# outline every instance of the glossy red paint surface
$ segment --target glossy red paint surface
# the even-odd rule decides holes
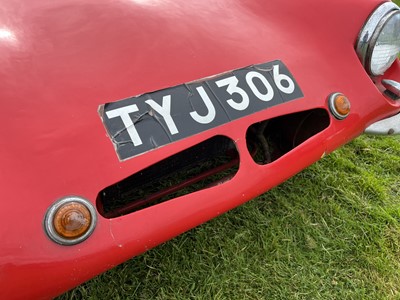
[[[126,260],[259,195],[290,177],[328,153],[360,134],[366,126],[384,117],[400,111],[400,105],[385,98],[363,69],[354,50],[354,44],[362,24],[381,0],[295,1],[227,0],[213,1],[131,0],[107,1],[6,1],[0,7],[0,97],[2,101],[0,163],[0,175],[2,215],[0,230],[0,299],[49,298],[61,293]],[[119,161],[97,112],[99,105],[147,92],[157,90],[246,66],[281,59],[296,79],[304,94],[304,98],[266,110],[123,162]],[[236,176],[229,182],[115,219],[106,219],[100,216],[94,234],[83,243],[73,246],[61,246],[49,240],[43,229],[43,220],[47,209],[55,200],[68,195],[82,196],[95,204],[97,194],[106,187],[164,158],[215,135],[225,135],[235,141],[240,155],[240,168]],[[273,163],[263,166],[255,164],[247,151],[245,137],[247,128],[253,123],[284,114],[315,108],[327,108],[327,96],[333,92],[341,92],[351,100],[352,110],[348,118],[342,121],[331,118],[331,126]],[[400,65],[398,61],[388,72],[392,79],[400,81]]]

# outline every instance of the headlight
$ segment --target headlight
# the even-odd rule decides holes
[[[393,63],[400,52],[400,10],[398,6],[391,2],[386,2],[378,7],[369,18],[362,29],[358,38],[357,45],[357,53],[363,65],[369,74],[375,76],[382,75]]]

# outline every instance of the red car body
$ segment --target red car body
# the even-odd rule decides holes
[[[239,205],[267,191],[362,133],[369,124],[400,112],[400,103],[385,96],[383,85],[372,81],[357,57],[355,44],[362,26],[381,0],[343,0],[323,2],[313,0],[293,1],[264,1],[258,0],[236,1],[125,0],[113,1],[13,1],[5,0],[0,10],[0,94],[2,100],[0,175],[2,199],[0,262],[0,299],[51,298],[141,253]],[[125,160],[119,160],[98,111],[102,105],[137,95],[160,90],[241,68],[275,60],[281,60],[287,67],[303,93],[303,97],[256,112]],[[55,243],[46,234],[43,224],[46,211],[56,200],[69,195],[80,195],[95,205],[100,191],[166,158],[215,136],[225,136],[234,142],[240,157],[240,166],[235,176],[228,181],[121,216],[106,217],[99,210],[96,228],[92,235],[80,244],[66,246]],[[256,164],[246,144],[247,131],[251,124],[285,115],[319,108],[327,112],[329,125],[271,163]],[[334,92],[341,92],[351,101],[351,113],[343,120],[338,120],[329,113],[327,98]],[[384,75],[400,82],[400,64],[398,59]]]

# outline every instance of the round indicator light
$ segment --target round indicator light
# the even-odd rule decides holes
[[[340,93],[335,93],[330,96],[328,101],[330,110],[334,117],[340,120],[344,119],[345,118],[349,115],[351,107],[350,101],[347,97]]]
[[[73,196],[61,199],[52,205],[47,212],[45,218],[45,227],[47,235],[54,241],[63,245],[73,245],[79,243],[88,238],[95,228],[96,220],[96,211],[89,201],[79,197]]]

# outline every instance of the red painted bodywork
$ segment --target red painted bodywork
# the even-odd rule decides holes
[[[122,262],[255,197],[287,179],[333,150],[362,133],[367,125],[400,111],[400,104],[387,99],[370,79],[353,50],[358,33],[369,15],[382,1],[378,0],[340,0],[323,2],[315,0],[290,1],[234,0],[209,1],[157,0],[81,1],[18,1],[4,0],[0,9],[0,86],[0,98],[2,103],[0,162],[1,207],[0,232],[0,299],[48,298],[59,294]],[[223,72],[276,59],[282,60],[296,79],[304,94],[304,98],[271,108],[125,161],[119,161],[98,114],[99,105],[132,96],[181,84]],[[98,214],[98,224],[92,236],[82,243],[74,246],[62,246],[50,241],[43,229],[43,220],[47,209],[55,200],[68,195],[79,195],[94,203],[100,190],[160,160],[215,135],[225,135],[235,141],[240,155],[240,169],[234,178],[226,183],[144,209],[122,217],[107,220]],[[280,115],[315,108],[327,108],[327,96],[333,92],[342,92],[351,100],[352,112],[343,122],[332,118],[328,128],[271,164],[258,166],[247,151],[245,136],[247,128],[253,123]],[[388,73],[391,79],[400,81],[400,64],[397,60]]]

